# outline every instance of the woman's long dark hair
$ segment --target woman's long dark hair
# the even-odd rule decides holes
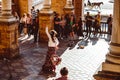
[[[53,31],[51,31],[50,34],[53,42],[55,42],[54,38],[55,32]]]

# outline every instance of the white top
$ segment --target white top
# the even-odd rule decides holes
[[[26,23],[26,17],[21,17],[20,22],[21,23]]]
[[[48,27],[46,27],[46,33],[49,39],[48,43],[48,47],[57,47],[59,43],[58,39],[55,37],[54,36],[55,42],[53,42],[51,36],[48,31]]]

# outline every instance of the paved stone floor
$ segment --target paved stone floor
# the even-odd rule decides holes
[[[99,36],[93,36],[89,39],[83,40],[75,41],[76,44],[73,48],[67,47],[68,40],[61,40],[60,43],[59,49],[57,52],[57,53],[62,59],[62,60],[61,64],[57,66],[57,70],[56,71],[57,75],[54,77],[50,77],[43,75],[38,75],[44,62],[47,50],[47,43],[33,43],[32,36],[31,38],[23,37],[19,38],[20,48],[20,57],[17,58],[6,62],[6,60],[1,60],[0,63],[0,80],[52,80],[60,76],[59,71],[62,67],[67,67],[69,71],[69,76],[71,80],[94,80],[94,78],[92,77],[100,66],[101,63],[105,60],[105,56],[108,51],[109,44],[108,46],[108,44],[109,40],[107,35],[103,35]],[[80,45],[84,45],[85,46],[84,49],[80,49],[79,47]],[[10,75],[9,73],[13,74],[12,75],[12,78],[10,79]],[[9,66],[9,70],[8,68]]]

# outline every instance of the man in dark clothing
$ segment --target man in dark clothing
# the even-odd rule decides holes
[[[93,17],[89,15],[89,12],[87,12],[87,16],[85,17],[86,23],[86,29],[87,33],[86,35],[87,37],[89,32],[89,37],[91,33],[91,29]]]
[[[34,31],[34,43],[38,42],[37,41],[39,30],[39,10],[37,8],[37,15],[35,21],[35,25],[33,29]],[[40,40],[40,35],[39,38]]]
[[[66,14],[65,17],[66,22],[65,29],[65,38],[69,38],[68,37],[70,31],[69,30],[70,25],[69,22],[70,24],[70,19],[69,14]]]
[[[88,1],[87,5],[90,6],[92,5],[90,1],[88,0]]]
[[[34,34],[34,29],[33,28],[35,27],[36,23],[36,12],[34,6],[32,6],[31,12],[32,20],[32,24],[31,31],[32,29],[31,34]]]
[[[54,29],[57,33],[57,37],[60,37],[60,29],[61,31],[60,24],[60,18],[58,16],[60,15],[56,14],[54,20]]]
[[[111,36],[112,30],[112,16],[111,13],[107,20],[108,27],[108,31]]]

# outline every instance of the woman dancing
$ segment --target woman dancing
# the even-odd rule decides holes
[[[55,30],[51,30],[49,34],[48,29],[48,27],[46,27],[46,33],[49,39],[48,44],[48,50],[45,62],[43,66],[42,67],[42,72],[48,74],[57,74],[55,72],[56,68],[56,64],[57,65],[61,62],[61,58],[57,55],[56,56],[56,51],[58,48],[59,40],[58,42],[57,36],[56,38],[57,32]]]

